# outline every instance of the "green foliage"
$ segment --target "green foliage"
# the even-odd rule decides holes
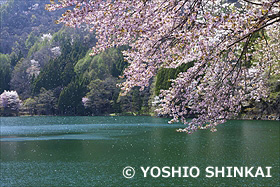
[[[5,2],[7,3],[1,4],[0,9],[1,22],[3,21],[1,20],[7,19],[8,15],[9,15],[8,12],[11,8],[12,10],[14,6],[14,0],[8,0],[10,1]]]
[[[252,54],[256,51],[258,47],[256,43],[256,42],[258,39],[266,37],[265,32],[264,34],[264,30],[261,30],[261,31],[254,33],[253,34],[251,38],[251,42],[248,45],[247,50],[248,54]],[[244,55],[246,56],[243,57],[244,61],[243,65],[247,67],[245,68],[251,68],[254,62],[253,61],[253,56]],[[244,41],[242,47],[244,47],[245,43]]]
[[[270,89],[270,94],[269,99],[272,100],[280,99],[280,74],[276,75],[274,75],[270,77],[269,81]]]
[[[11,60],[9,56],[9,55],[2,54],[0,53],[0,84],[0,93],[1,93],[5,90],[9,90],[10,88],[9,81],[10,83],[11,77]]]
[[[60,29],[59,31],[54,34],[51,40],[51,43],[55,43],[57,42],[61,43],[65,42],[70,39],[69,36],[69,34],[67,34],[67,30],[65,29]]]
[[[36,109],[37,101],[33,98],[29,98],[25,100],[23,104],[23,106],[24,110],[25,110],[31,115],[37,114],[36,113]],[[37,97],[36,98],[37,100]]]
[[[28,36],[27,40],[25,41],[25,45],[28,49],[32,47],[38,39],[38,38],[35,34],[34,32],[31,32]]]
[[[119,90],[116,86],[116,81],[113,77],[109,77],[104,80],[96,79],[90,82],[89,86],[88,84],[88,89],[90,90],[86,95],[86,96],[89,100],[86,105],[86,107],[90,112],[91,114],[96,115],[101,115],[116,112],[117,108],[117,99],[119,94]]]
[[[0,6],[0,17],[1,23],[4,18],[5,20],[5,16],[6,18],[8,14],[7,10],[7,6],[8,8],[7,4],[3,4],[5,5]]]
[[[10,83],[11,88],[12,90],[16,90],[18,94],[19,94],[21,98],[25,99],[29,97],[30,97],[31,92],[30,91],[30,84],[31,78],[27,72],[27,70],[30,66],[30,62],[22,58],[17,62],[17,63],[13,70],[12,77]]]
[[[96,41],[94,33],[89,33],[84,29],[75,29],[64,27],[60,25],[50,24],[60,12],[50,13],[44,10],[44,3],[49,3],[49,0],[20,1],[21,0],[8,0],[7,4],[1,5],[0,9],[1,15],[1,34],[0,38],[1,46],[0,52],[6,53],[10,53],[9,66],[2,67],[5,61],[1,60],[1,84],[11,85],[20,94],[21,98],[26,99],[24,103],[25,112],[31,114],[52,114],[83,115],[85,109],[81,101],[86,95],[91,96],[98,92],[100,97],[93,99],[95,107],[99,106],[99,112],[93,112],[93,108],[87,110],[89,114],[102,114],[121,111],[120,103],[117,102],[119,94],[119,88],[116,88],[117,78],[128,64],[124,61],[121,51],[127,49],[127,46],[109,49],[102,53],[93,57],[89,56],[90,48]],[[136,91],[130,99],[133,104],[133,111],[141,110],[143,101],[137,96],[141,93]],[[40,73],[37,77],[26,72],[31,67],[30,60],[33,59],[39,62]],[[61,55],[53,57],[50,48],[60,46]],[[52,33],[52,39],[42,41],[40,36],[47,33]],[[7,79],[2,78],[3,71],[12,77]],[[52,101],[53,108],[50,107],[51,104],[47,102],[46,97]],[[39,4],[36,9],[32,9],[37,2]],[[94,90],[94,85],[97,86]],[[5,89],[10,89],[6,86]],[[98,90],[100,86],[101,91]],[[6,67],[9,67],[7,71]]]
[[[80,79],[76,79],[76,80],[69,83],[63,90],[60,94],[58,102],[58,108],[61,114],[62,113],[64,116],[65,114],[70,115],[78,115],[76,114],[83,115],[84,113],[84,108],[82,103],[82,99],[85,95],[87,90],[86,82]]]
[[[89,54],[91,53],[91,50],[88,50],[84,58],[80,59],[76,64],[74,68],[74,69],[77,74],[82,74],[87,71],[88,68],[91,63],[93,56],[92,58]]]
[[[161,89],[166,90],[171,86],[171,79],[175,79],[180,72],[184,72],[194,64],[192,62],[188,62],[190,63],[182,64],[180,67],[176,68],[164,68],[160,69],[156,77],[155,90],[155,94],[158,95],[159,95]]]
[[[37,18],[36,15],[33,14],[31,17],[31,22],[34,23],[35,22]]]
[[[139,88],[135,88],[132,92],[132,112],[137,112],[141,110],[142,105],[143,101],[140,94]]]
[[[123,114],[124,115],[149,115],[150,110],[149,103],[151,88],[149,87],[145,88],[143,91],[139,91],[139,87],[134,87],[127,95],[123,96],[119,96],[117,102],[119,106],[119,113]]]
[[[47,115],[52,115],[56,113],[57,107],[57,99],[54,95],[53,91],[49,90],[44,89],[46,88],[42,88],[41,87],[40,92],[36,98],[35,96],[36,104],[36,109],[38,114]]]
[[[87,30],[81,29],[71,28],[63,26],[58,32],[57,32],[53,34],[51,41],[51,43],[58,43],[62,44],[69,41],[79,41],[84,43],[84,46],[86,46],[89,48],[96,42],[95,35],[96,34],[92,33],[89,34]]]
[[[62,11],[53,13],[46,11],[44,5],[50,1],[48,0],[34,0],[30,1],[14,0],[7,0],[7,3],[1,4],[0,11],[1,24],[0,47],[0,53],[4,53],[7,54],[13,52],[14,50],[17,54],[20,49],[23,52],[24,56],[27,56],[28,49],[34,44],[33,42],[29,43],[29,44],[25,42],[28,40],[29,33],[37,37],[41,34],[52,33],[60,29],[62,25],[52,24],[51,23],[59,15],[61,15]]]
[[[69,40],[68,42],[64,43],[61,48],[61,54],[58,58],[50,60],[50,61],[43,69],[35,80],[33,84],[33,94],[34,94],[38,93],[41,88],[41,87],[45,87],[47,89],[53,89],[59,86],[66,86],[75,78],[76,74],[74,71],[74,66],[81,56],[85,55],[87,48],[83,46],[81,42],[75,42],[72,46]]]
[[[47,89],[53,89],[57,87],[61,84],[61,80],[60,73],[61,73],[59,67],[56,67],[56,61],[54,60],[50,60],[50,61],[44,68],[40,73],[39,75],[34,81],[32,87],[33,85],[33,94],[35,94],[39,93],[40,89],[43,87]]]
[[[46,39],[42,41],[36,39],[38,38],[34,36],[32,39],[32,36],[30,40],[26,40],[26,47],[28,47],[32,46],[28,52],[28,57],[29,57],[36,52],[40,50],[50,42]],[[32,44],[31,46],[32,42],[34,42],[33,45]]]
[[[100,54],[93,57],[89,56],[90,52],[91,51],[88,51],[85,57],[78,61],[78,62],[75,66],[75,72],[79,74],[83,74],[83,77],[89,79],[95,79],[97,78],[103,80],[108,76],[118,77],[122,73],[123,69],[127,66],[127,63],[123,61],[123,56],[120,49],[115,48],[111,48]]]
[[[17,62],[21,60],[22,57],[23,59],[23,55],[21,51],[19,51],[19,54],[16,54],[14,51],[10,54],[11,64],[12,67],[16,66]]]

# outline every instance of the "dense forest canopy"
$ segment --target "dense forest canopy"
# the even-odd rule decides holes
[[[125,97],[119,98],[119,89],[115,85],[120,82],[118,77],[122,74],[123,70],[127,65],[123,58],[121,51],[126,50],[126,46],[116,48],[112,48],[94,57],[90,56],[90,48],[95,45],[96,39],[94,33],[89,33],[87,27],[83,27],[79,29],[73,29],[54,24],[54,22],[64,11],[52,12],[45,11],[45,4],[49,2],[48,0],[29,0],[25,1],[17,0],[9,0],[1,3],[1,32],[0,39],[1,43],[0,54],[0,90],[1,98],[0,115],[18,115],[20,109],[20,114],[37,115],[104,115],[112,113],[135,114],[139,114],[144,112],[148,113],[148,110],[142,108],[142,106],[147,106],[150,94],[146,94],[146,98],[140,97],[141,102],[136,101],[133,93]],[[110,97],[102,93],[98,99],[93,97],[98,90],[92,90],[99,87],[99,85],[103,85],[103,92],[114,90],[114,97]],[[10,109],[12,105],[3,105],[11,100],[16,99],[12,102],[20,103],[16,109]],[[87,105],[81,101],[83,98],[87,98]],[[104,109],[102,103],[106,101],[108,103]],[[139,95],[137,90],[134,91]]]
[[[207,124],[206,128],[215,131],[217,125],[238,114],[241,110],[242,103],[249,99],[257,101],[268,96],[267,76],[279,75],[279,54],[280,0],[263,0],[259,1],[249,0],[240,0],[234,4],[221,0],[175,0],[121,1],[65,0],[57,2],[51,0],[51,4],[46,5],[46,9],[51,11],[63,8],[69,8],[57,22],[73,27],[80,27],[84,24],[88,25],[92,31],[96,32],[98,41],[93,49],[93,55],[115,46],[130,45],[129,49],[123,52],[129,65],[124,72],[126,79],[122,84],[122,89],[125,94],[135,86],[142,88],[149,86],[149,81],[162,68],[176,68],[186,63],[193,62],[193,66],[186,71],[179,74],[168,89],[161,92],[161,104],[158,110],[160,114],[167,114],[173,117],[172,122],[180,120],[190,125],[182,131],[191,133]],[[198,116],[188,123],[184,117],[191,113]]]

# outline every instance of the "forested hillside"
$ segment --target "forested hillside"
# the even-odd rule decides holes
[[[95,56],[89,56],[92,47],[96,41],[94,33],[89,33],[87,28],[73,29],[65,27],[54,23],[57,18],[61,15],[61,12],[50,13],[44,9],[49,0],[32,0],[28,1],[14,0],[10,0],[1,4],[1,24],[0,73],[1,81],[0,88],[1,94],[5,90],[15,90],[19,96],[20,102],[20,113],[31,115],[102,115],[114,113],[131,114],[148,114],[148,103],[150,96],[150,88],[141,93],[136,89],[123,98],[119,96],[120,89],[115,85],[121,81],[119,78],[127,64],[123,59],[122,51],[127,47],[113,48]],[[2,115],[11,115],[18,114],[10,111],[11,113],[4,112],[5,108],[2,106]]]
[[[128,64],[124,61],[122,51],[127,49],[127,45],[119,48],[111,48],[100,54],[94,56],[90,56],[91,48],[96,42],[95,34],[89,32],[86,26],[76,29],[68,28],[54,23],[57,18],[61,15],[63,11],[53,12],[49,12],[45,10],[45,5],[50,0],[9,0],[4,3],[2,2],[0,10],[1,14],[0,57],[0,95],[5,90],[16,91],[19,97],[12,97],[19,99],[17,106],[7,112],[7,106],[2,103],[1,108],[1,115],[17,115],[20,107],[20,114],[31,115],[88,115],[131,114],[135,115],[150,114],[159,101],[160,90],[169,88],[171,84],[170,79],[174,79],[181,72],[185,71],[192,66],[192,62],[175,69],[161,69],[158,74],[152,81],[151,86],[140,92],[138,88],[134,88],[127,96],[120,96],[120,89],[116,85],[124,80],[120,78],[124,69]],[[244,111],[246,115],[253,115],[258,116],[261,111],[268,115],[273,114],[280,110],[279,96],[280,88],[279,77],[271,77],[270,83],[272,92],[270,97],[267,101],[263,101],[256,104],[250,101],[244,105]],[[4,96],[8,98],[15,92],[5,92]]]

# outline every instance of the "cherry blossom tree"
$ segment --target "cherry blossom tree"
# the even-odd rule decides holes
[[[21,106],[22,102],[19,98],[19,97],[16,91],[7,91],[5,90],[0,96],[0,112],[4,114],[5,115],[11,115],[15,114],[18,115],[19,110]]]
[[[92,31],[96,32],[98,41],[93,50],[93,55],[112,47],[126,45],[130,46],[129,50],[123,52],[129,65],[124,72],[125,81],[121,84],[124,95],[135,86],[139,86],[142,90],[149,85],[149,81],[157,72],[161,68],[176,68],[183,64],[192,62],[193,66],[186,71],[179,74],[168,90],[162,90],[160,95],[161,103],[157,112],[164,115],[170,115],[173,119],[169,122],[176,122],[180,120],[187,124],[186,128],[179,131],[190,133],[201,128],[208,128],[216,132],[216,126],[235,116],[240,112],[242,102],[249,99],[258,100],[267,96],[267,87],[266,83],[268,71],[279,70],[279,49],[279,44],[280,0],[240,0],[235,4],[229,4],[222,0],[123,0],[61,0],[57,2],[51,0],[51,4],[46,5],[46,9],[51,11],[63,8],[69,8],[57,22],[72,27],[79,27],[83,24],[88,25]],[[188,122],[185,117],[194,113],[197,117]]]

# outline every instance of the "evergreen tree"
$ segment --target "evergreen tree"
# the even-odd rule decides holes
[[[56,113],[57,107],[57,99],[54,95],[53,91],[50,90],[46,90],[46,89],[42,87],[40,90],[40,92],[36,98],[36,103],[37,101],[36,107],[38,114],[47,115],[52,115]]]
[[[74,80],[76,81],[73,81],[67,85],[60,94],[58,102],[58,108],[61,114],[74,115],[78,115],[76,114],[83,115],[84,113],[84,108],[82,103],[82,99],[85,94],[86,94],[87,88],[85,82],[78,79]]]
[[[116,83],[116,81],[113,77],[109,77],[104,80],[105,81],[98,79],[91,81],[88,87],[89,91],[86,95],[86,101],[83,105],[89,110],[92,115],[101,115],[115,112],[114,109],[117,109],[117,100],[119,93],[119,89],[115,87]]]
[[[10,85],[9,85],[11,78],[11,60],[9,56],[10,55],[0,54],[0,92],[1,94],[4,90],[8,90],[10,89]]]

